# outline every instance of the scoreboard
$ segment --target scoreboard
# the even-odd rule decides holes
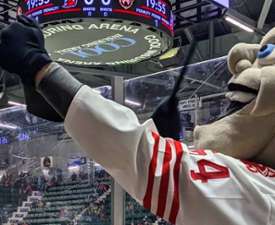
[[[18,13],[23,13],[36,18],[41,23],[51,22],[52,21],[61,19],[98,17],[99,18],[115,18],[135,21],[139,21],[142,23],[150,24],[155,27],[165,30],[168,34],[172,35],[173,31],[173,19],[171,7],[169,0],[146,0],[142,1],[138,0],[22,0],[19,4]]]
[[[161,54],[168,50],[172,46],[173,40],[173,36],[174,20],[172,12],[172,6],[169,0],[20,0],[19,3],[17,13],[26,15],[35,18],[42,25],[46,43],[46,47],[53,59],[59,62],[64,63],[82,66],[107,65],[129,64],[134,63],[152,58]]]

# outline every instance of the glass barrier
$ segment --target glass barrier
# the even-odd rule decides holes
[[[0,224],[78,224],[111,225],[111,178],[101,167],[89,159],[81,148],[75,144],[65,132],[62,123],[53,123],[36,117],[26,112],[23,105],[0,110]],[[224,96],[227,81],[230,77],[226,67],[225,58],[189,66],[185,79],[178,94],[180,101],[179,109],[181,113],[182,131],[182,140],[192,146],[192,132],[195,125],[209,122],[214,119],[224,110],[226,103]],[[137,114],[141,122],[149,118],[156,107],[162,100],[170,94],[181,69],[177,68],[151,75],[125,81],[125,105],[133,109]],[[163,225],[167,223],[153,215],[147,210],[138,205],[130,196],[126,194],[125,207],[125,224],[130,225],[158,224]],[[96,89],[106,98],[112,98],[111,87],[107,86]]]

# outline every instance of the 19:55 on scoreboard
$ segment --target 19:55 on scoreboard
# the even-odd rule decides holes
[[[150,59],[161,55],[171,47],[173,43],[173,32],[174,20],[172,12],[172,6],[168,0],[20,0],[18,10],[18,14],[24,14],[34,18],[42,25],[47,49],[53,59],[58,62],[80,66],[114,65],[125,64],[131,64]]]
[[[146,0],[142,1],[134,0],[22,0],[19,4],[18,13],[29,15],[37,19],[39,23],[44,23],[51,22],[55,20],[59,20],[62,15],[62,19],[79,18],[103,18],[112,18],[123,19],[133,21],[138,21],[142,23],[146,20],[146,23],[163,30],[172,36],[173,32],[173,19],[171,7],[169,0]]]

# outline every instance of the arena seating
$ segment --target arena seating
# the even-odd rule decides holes
[[[17,210],[18,205],[22,204],[23,201],[27,199],[27,195],[23,192],[22,193],[18,187],[10,187],[9,185],[5,184],[0,186],[0,216],[1,214],[0,220],[1,224],[5,223],[12,214],[14,212]]]
[[[39,199],[32,198],[34,192],[28,197],[26,202],[24,202],[10,218],[7,224],[11,225],[12,224],[36,225],[45,224],[59,225],[71,224],[72,220],[77,220],[77,224],[87,224],[87,217],[82,216],[87,209],[100,206],[102,211],[107,211],[107,213],[104,212],[106,221],[110,218],[110,195],[111,189],[109,188],[109,184],[103,184],[107,186],[101,186],[103,185],[96,182],[97,186],[93,185],[87,180],[83,181],[80,180],[76,181],[70,181],[58,184],[47,188],[46,192],[42,193],[43,196]],[[94,214],[94,218],[90,216],[88,221],[92,220],[96,222],[92,224],[97,225],[98,214]],[[21,213],[18,211],[24,207],[29,208],[26,213]],[[100,220],[99,223],[105,225]],[[103,212],[99,212],[101,216]]]
[[[10,224],[25,225],[67,225],[71,224],[86,225],[90,224],[95,225],[107,225],[111,224],[111,199],[110,176],[101,171],[95,179],[93,183],[87,180],[78,179],[75,181],[69,180],[49,186],[42,190],[38,191],[32,191],[30,196],[28,196],[18,189],[9,187],[0,187],[0,205],[7,207],[7,202],[11,206],[8,214],[9,220],[1,220],[1,224],[12,225]],[[125,208],[126,212],[125,217],[125,224],[128,225],[137,224],[141,225],[146,224],[155,224],[168,225],[163,221],[161,221],[141,206],[127,194],[126,197]]]

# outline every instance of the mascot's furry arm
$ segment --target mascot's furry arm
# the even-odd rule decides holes
[[[275,28],[265,36],[260,44],[238,44],[231,49],[228,56],[228,67],[233,76],[228,85],[228,92],[226,96],[231,102],[231,107],[229,108],[230,114],[210,124],[196,127],[194,133],[195,148],[204,148],[209,149],[242,159],[253,159],[259,162],[264,163],[275,168],[275,45]]]

